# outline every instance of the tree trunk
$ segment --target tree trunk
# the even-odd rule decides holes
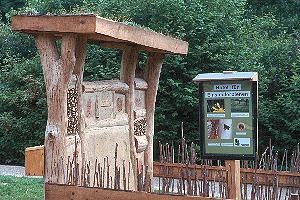
[[[83,102],[82,93],[83,78],[84,66],[86,56],[87,44],[87,36],[79,36],[78,39],[76,46],[76,62],[73,73],[76,77],[76,87],[78,95],[78,109],[77,107],[78,113],[79,126],[78,128],[79,132],[78,134],[81,147],[81,152],[79,152],[79,157],[81,164],[83,164],[85,160],[87,154],[86,149],[85,138],[83,132],[84,128],[83,123],[84,125],[84,120],[81,114],[84,112],[82,106]],[[75,182],[77,186],[79,180],[78,180],[76,176],[76,178]],[[79,169],[74,170],[78,172]]]
[[[148,142],[148,146],[144,154],[144,162],[147,167],[148,165],[148,172],[145,177],[146,182],[146,186],[145,187],[148,192],[150,188],[151,188],[153,176],[153,147],[154,125],[154,121],[155,105],[158,86],[161,69],[163,62],[164,58],[164,54],[156,53],[150,53],[148,57],[147,63],[145,69],[144,75],[146,80],[148,84],[148,88],[146,92],[146,118],[148,126],[147,127],[146,131],[146,135]]]
[[[65,34],[62,36],[61,51],[61,55],[59,55],[56,45],[56,42],[53,34],[39,34],[36,38],[36,45],[40,53],[44,76],[47,96],[48,113],[48,117],[45,135],[45,182],[60,183],[65,183],[63,171],[65,166],[66,160],[65,146],[67,123],[67,96],[68,84],[71,79],[74,68],[77,66],[78,69],[83,66],[83,63],[76,65],[76,61],[76,57],[85,57],[85,51],[76,55],[76,46],[77,36],[74,34]]]
[[[133,171],[134,181],[134,187],[136,191],[137,189],[137,167],[136,160],[137,154],[135,149],[134,132],[134,127],[133,123],[134,119],[134,114],[133,110],[134,106],[134,82],[136,66],[138,62],[138,50],[133,47],[128,47],[123,50],[121,69],[120,76],[121,81],[123,81],[129,86],[129,90],[126,94],[126,112],[128,113],[129,123],[129,127],[130,149],[130,153],[131,163]]]

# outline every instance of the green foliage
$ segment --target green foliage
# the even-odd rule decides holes
[[[11,9],[16,9],[21,8],[26,5],[26,0],[1,0],[0,3],[0,20],[5,21],[7,20],[6,15]]]
[[[1,144],[0,159],[5,161],[5,163],[22,163],[24,158],[24,150],[26,147],[41,144],[43,140],[44,134],[43,134],[47,116],[46,104],[42,71],[39,62],[39,58],[38,55],[30,59],[25,59],[13,58],[6,61],[1,69],[0,86],[1,91],[0,96],[0,144]]]
[[[117,50],[111,49],[102,49],[98,46],[94,45],[90,45],[88,48],[84,74],[84,79],[87,80],[102,80],[117,79],[119,78],[119,74],[121,62],[120,62],[122,53]]]
[[[298,14],[299,10],[298,2],[292,0],[286,1],[230,0],[198,1],[194,0],[166,0],[162,1],[154,0],[147,1],[143,0],[132,1],[126,0],[28,0],[22,10],[1,9],[2,16],[10,16],[14,13],[19,12],[42,14],[48,13],[57,14],[73,13],[77,14],[93,12],[101,16],[180,38],[189,42],[189,54],[183,57],[171,55],[167,57],[162,69],[158,94],[155,120],[155,140],[178,143],[180,136],[180,123],[184,121],[184,130],[188,141],[199,142],[198,125],[198,108],[197,85],[190,81],[199,73],[210,72],[220,72],[224,70],[251,71],[259,71],[259,124],[260,148],[267,146],[270,136],[280,151],[284,148],[292,149],[299,140],[300,115],[299,106],[300,99],[299,94],[300,87],[299,72],[300,57],[299,52],[298,35],[300,27]],[[33,38],[25,35],[10,32],[7,18],[7,24],[1,24],[0,41],[0,90],[0,162],[9,163],[22,163],[24,146],[37,145],[43,143],[43,132],[46,121],[46,105],[44,88],[39,57],[35,48]],[[119,77],[121,55],[120,51],[109,49],[103,49],[96,45],[89,45],[84,76],[85,80],[111,79]],[[145,60],[145,53],[140,53],[140,66],[143,67]],[[19,6],[9,6],[15,9]]]

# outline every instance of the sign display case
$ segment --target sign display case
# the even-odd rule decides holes
[[[257,151],[257,76],[257,72],[225,72],[223,73],[213,73],[199,74],[193,81],[199,84],[199,116],[201,151],[202,158],[237,160],[254,159]]]

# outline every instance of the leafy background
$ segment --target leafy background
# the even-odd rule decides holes
[[[23,34],[11,32],[10,27],[11,17],[16,14],[24,13],[31,14],[68,14],[96,13],[97,15],[166,34],[189,42],[189,54],[184,57],[171,55],[167,57],[162,69],[158,94],[155,122],[155,141],[179,143],[180,134],[180,125],[183,121],[186,140],[199,144],[197,112],[197,86],[191,81],[198,73],[211,72],[220,72],[224,70],[255,71],[259,72],[259,147],[260,151],[268,145],[270,137],[278,152],[282,152],[286,148],[290,152],[299,141],[300,115],[300,56],[299,52],[300,8],[299,0],[157,0],[0,0],[0,6],[0,119],[0,164],[24,164],[24,147],[42,144],[47,115],[45,93],[42,70],[38,54],[34,44],[34,38]],[[103,49],[91,43],[88,47],[88,55],[85,68],[85,80],[90,80],[118,78],[120,66],[121,52],[117,50]],[[145,54],[140,54],[140,65],[144,66]]]

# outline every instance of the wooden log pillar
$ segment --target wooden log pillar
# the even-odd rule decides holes
[[[75,73],[79,74],[81,73],[85,55],[85,50],[76,50],[76,47],[81,47],[86,46],[86,40],[81,40],[81,44],[78,45],[77,35],[69,33],[67,34],[63,34],[61,44],[61,53],[57,50],[56,41],[54,35],[49,33],[50,34],[38,34],[36,37],[36,45],[40,53],[43,70],[47,96],[48,116],[45,134],[45,174],[44,178],[45,182],[65,184],[64,169],[67,158],[65,150],[67,122],[67,95],[68,85],[76,67]]]
[[[76,62],[74,68],[73,75],[77,76],[76,77],[76,88],[78,95],[78,109],[77,107],[78,112],[79,128],[78,126],[79,133],[78,133],[81,149],[80,147],[81,152],[77,152],[80,154],[75,154],[79,156],[78,158],[79,160],[81,156],[81,164],[83,164],[85,160],[87,152],[86,151],[85,134],[83,134],[84,125],[84,118],[82,117],[82,113],[84,113],[82,106],[83,105],[82,90],[83,77],[84,67],[86,57],[87,45],[87,36],[85,35],[80,35],[82,36],[78,36],[76,46],[75,54],[76,58]],[[79,181],[78,178],[77,180],[78,176],[75,181],[76,185],[77,185]]]
[[[138,63],[138,50],[137,48],[128,46],[123,49],[122,60],[121,65],[120,76],[120,80],[124,82],[129,86],[129,90],[126,94],[126,101],[125,105],[129,120],[129,128],[130,148],[130,156],[134,179],[134,189],[137,190],[137,167],[136,161],[137,155],[135,147],[134,132],[134,82],[136,67]]]
[[[151,189],[153,177],[153,147],[154,125],[154,121],[155,105],[158,87],[160,74],[164,58],[164,54],[156,53],[149,53],[147,62],[145,67],[144,76],[145,79],[148,84],[148,88],[146,92],[146,117],[147,123],[146,136],[148,141],[148,145],[145,151],[144,156],[144,160],[145,166],[148,166],[148,171],[145,178],[146,182],[145,187],[147,192]]]
[[[240,177],[240,160],[226,160],[225,163],[225,165],[228,171],[228,179],[230,179],[226,181],[228,181],[228,195],[227,197],[228,199],[241,200],[241,196]]]

